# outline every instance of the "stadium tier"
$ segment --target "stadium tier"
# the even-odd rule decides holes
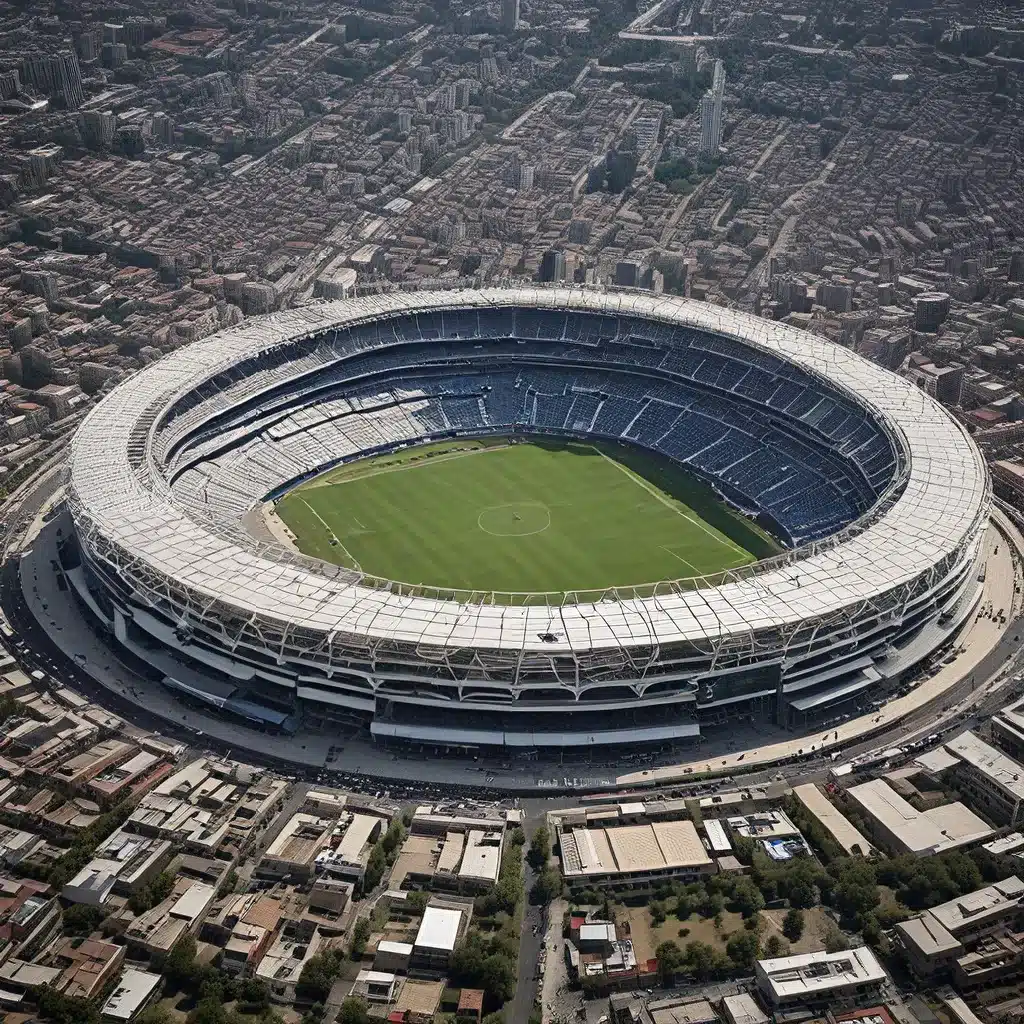
[[[469,750],[496,747],[523,750],[673,742],[729,716],[766,715],[787,726],[821,721],[845,702],[880,693],[951,638],[978,593],[978,558],[990,503],[985,466],[963,429],[916,386],[815,335],[704,304],[649,294],[530,288],[392,294],[324,304],[246,322],[167,356],[113,391],[92,411],[74,439],[68,498],[77,534],[62,553],[74,590],[123,647],[179,692],[271,729],[358,721],[380,741]],[[782,542],[783,554],[700,578],[674,578],[681,564],[641,586],[544,594],[442,589],[383,578],[300,554],[261,527],[263,507],[335,466],[426,442],[491,436],[623,443],[681,465]]]

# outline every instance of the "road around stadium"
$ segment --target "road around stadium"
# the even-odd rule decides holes
[[[141,727],[159,730],[182,741],[330,781],[399,786],[428,794],[444,788],[552,796],[564,792],[640,791],[647,788],[682,786],[698,792],[708,783],[741,775],[752,783],[781,773],[791,780],[822,778],[834,751],[847,758],[869,750],[880,750],[920,734],[967,728],[1007,699],[1006,693],[1017,688],[1024,631],[1021,590],[1024,537],[1016,525],[997,509],[986,545],[986,580],[977,604],[941,669],[922,678],[908,695],[825,733],[797,736],[780,732],[733,731],[730,738],[713,738],[703,746],[701,759],[623,773],[610,765],[574,766],[475,764],[416,755],[401,758],[356,737],[321,736],[279,737],[251,730],[192,709],[185,710],[168,692],[121,663],[62,588],[53,566],[58,531],[68,526],[65,517],[51,514],[60,497],[58,476],[51,476],[23,499],[22,525],[35,514],[22,543],[9,544],[3,591],[3,609],[31,652],[40,652],[40,667],[52,671],[61,681]],[[331,749],[340,744],[340,752],[331,757]],[[1005,622],[993,613],[1004,610]]]
[[[455,590],[513,592],[557,592],[641,587],[656,581],[690,575],[700,577],[741,566],[781,550],[772,537],[718,499],[711,487],[666,459],[616,445],[533,439],[521,442],[492,438],[422,445],[344,465],[311,480],[278,500],[267,518],[279,517],[295,546],[305,554],[388,579]]]

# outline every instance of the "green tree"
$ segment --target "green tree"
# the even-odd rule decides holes
[[[481,986],[494,1003],[503,1004],[512,998],[516,983],[516,974],[515,967],[509,958],[498,954],[492,954],[482,962],[480,972]]]
[[[267,985],[257,978],[248,978],[242,982],[239,992],[239,999],[251,1007],[268,1007],[270,1002],[270,994]]]
[[[62,923],[64,934],[68,936],[78,936],[87,937],[99,927],[105,916],[102,908],[79,904],[73,904],[63,911]]]
[[[513,846],[517,846],[522,847],[526,843],[524,830],[520,826],[516,826],[509,834],[509,839]]]
[[[388,865],[387,856],[382,846],[382,842],[378,842],[373,848],[368,859],[361,885],[363,893],[370,892],[378,886]]]
[[[379,845],[382,849],[386,857],[396,851],[404,838],[405,831],[400,820],[397,819],[391,822],[387,830],[379,842]]]
[[[39,1009],[40,1016],[57,1024],[96,1024],[99,1018],[95,1005],[90,1001],[76,997],[69,997],[45,984],[33,990],[34,1000]]]
[[[153,1003],[142,1011],[135,1019],[134,1024],[172,1024],[173,1019],[169,1010],[158,1003]]]
[[[805,924],[804,914],[801,909],[794,907],[788,911],[784,919],[782,927],[782,931],[786,938],[793,942],[799,941],[803,933]]]
[[[422,915],[426,908],[429,902],[429,893],[421,891],[413,891],[408,893],[406,904],[407,908],[414,913]]]
[[[530,847],[527,856],[528,861],[535,871],[541,871],[546,864],[551,855],[551,845],[550,834],[547,828],[542,825],[536,831],[530,843]]]
[[[353,927],[350,951],[350,958],[355,961],[360,960],[364,952],[371,933],[371,926],[369,921],[365,916],[358,919]]]
[[[763,948],[763,958],[770,959],[788,955],[789,951],[788,945],[780,936],[773,934],[766,941]]]
[[[736,908],[744,918],[753,918],[765,905],[765,900],[761,892],[750,878],[742,877],[733,885],[732,900]]]
[[[342,960],[340,953],[334,950],[325,950],[309,959],[304,966],[296,986],[296,994],[301,999],[317,1002],[326,1002],[332,987],[340,971]]]
[[[731,960],[739,967],[747,969],[751,968],[758,957],[760,949],[760,941],[757,932],[744,930],[733,935],[729,940],[726,947],[726,951]]]
[[[365,1002],[360,997],[349,996],[342,1002],[341,1007],[336,1019],[339,1024],[369,1024],[372,1020]]]
[[[534,904],[547,905],[563,893],[563,885],[561,875],[558,868],[553,866],[548,866],[538,875],[531,889],[531,899]]]
[[[229,1024],[229,1015],[222,998],[210,997],[200,999],[187,1016],[187,1024]]]
[[[198,984],[197,979],[198,972],[195,958],[197,949],[195,939],[187,933],[176,943],[164,961],[161,973],[167,981],[172,990],[184,989],[189,991]]]
[[[705,981],[712,977],[716,969],[716,960],[715,949],[710,945],[696,939],[686,945],[684,953],[684,962],[686,969],[700,980]]]
[[[841,951],[849,948],[849,941],[845,935],[834,922],[829,922],[824,937],[824,941],[826,952],[832,953]]]
[[[659,977],[663,985],[668,984],[683,964],[684,958],[683,953],[675,941],[668,940],[658,945],[655,951],[658,967]]]

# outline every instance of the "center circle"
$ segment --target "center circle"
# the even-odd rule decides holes
[[[540,533],[547,529],[551,523],[550,512],[546,505],[528,502],[519,502],[500,505],[483,509],[478,516],[478,528],[489,535],[500,537],[525,536]]]

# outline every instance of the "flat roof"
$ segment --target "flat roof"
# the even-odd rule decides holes
[[[708,838],[712,851],[717,854],[722,853],[728,853],[732,848],[724,823],[719,819],[704,819],[703,826]]]
[[[933,957],[948,953],[957,953],[962,947],[959,941],[937,920],[926,912],[916,917],[897,923],[896,928],[903,938],[904,942],[916,948],[922,956]]]
[[[751,994],[742,992],[735,995],[725,996],[722,1001],[723,1010],[731,1024],[767,1024],[768,1018]]]
[[[333,637],[348,634],[411,644],[542,652],[606,650],[682,642],[706,643],[709,637],[782,629],[812,619],[830,617],[914,581],[976,538],[987,513],[988,484],[985,463],[963,427],[919,387],[843,347],[803,330],[701,302],[650,293],[522,286],[481,290],[393,292],[319,304],[252,319],[172,352],[116,388],[92,409],[73,438],[68,491],[77,528],[85,536],[93,527],[156,578],[167,577],[246,618]],[[190,515],[172,495],[151,449],[145,473],[134,463],[135,438],[150,427],[153,414],[221,373],[230,374],[242,361],[327,332],[386,317],[455,309],[476,310],[523,306],[551,311],[634,317],[725,335],[824,377],[885,424],[896,445],[909,449],[902,490],[885,511],[837,544],[818,544],[745,578],[713,588],[666,588],[655,597],[572,604],[558,597],[559,637],[551,643],[551,610],[545,603],[464,603],[439,597],[414,597],[396,587],[366,586],[347,572],[327,576],[226,529],[218,530]]]
[[[161,982],[161,975],[128,967],[123,972],[110,996],[103,1005],[101,1013],[103,1017],[119,1021],[129,1021]]]
[[[492,882],[496,881],[499,873],[502,844],[500,833],[469,830],[465,850],[458,873],[460,878],[477,879]]]
[[[1024,800],[1024,766],[984,740],[971,731],[967,731],[944,743],[946,750],[970,765],[1016,801]]]
[[[454,949],[457,940],[463,912],[459,910],[433,906],[428,906],[425,910],[414,943],[415,948],[450,951]]]
[[[847,854],[853,854],[857,849],[863,856],[868,856],[874,848],[854,825],[835,806],[815,784],[805,784],[794,788],[794,794],[824,827]]]
[[[1024,897],[1024,882],[1015,875],[932,908],[928,912],[953,934],[978,922],[1010,912],[1019,907]]]
[[[774,1003],[821,995],[834,988],[884,982],[887,976],[874,954],[866,946],[832,953],[822,951],[756,961],[756,974],[759,985]]]
[[[711,866],[712,862],[691,820],[684,820],[602,828],[576,828],[561,835],[563,873],[567,876],[661,871],[674,868]]]
[[[847,793],[867,814],[878,821],[906,851],[917,854],[932,854],[988,838],[995,831],[961,802],[947,804],[925,811],[919,811],[897,793],[882,779],[875,779],[850,788]]]

